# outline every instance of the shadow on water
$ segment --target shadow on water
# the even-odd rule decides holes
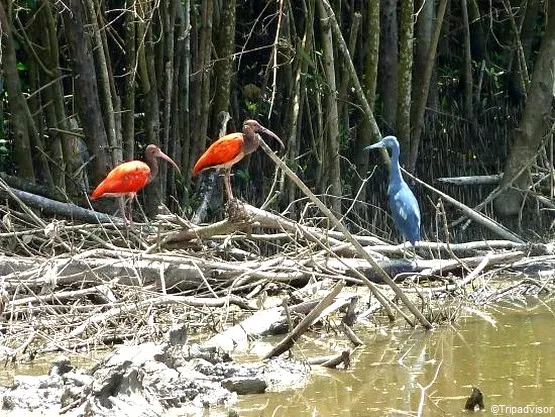
[[[555,333],[552,326],[555,322],[555,302],[544,304],[533,299],[528,306],[503,305],[487,310],[488,318],[473,316],[462,317],[455,327],[442,327],[430,332],[418,331],[393,331],[366,338],[367,345],[353,353],[351,370],[345,371],[316,368],[310,383],[304,389],[277,394],[242,396],[235,408],[241,416],[398,416],[417,415],[420,406],[422,416],[449,416],[472,415],[462,409],[473,385],[479,386],[485,397],[485,412],[477,415],[516,415],[506,406],[523,407],[530,405],[543,407],[542,414],[555,415]],[[539,410],[520,410],[520,415],[537,415]],[[314,354],[301,346],[301,354],[308,356]]]

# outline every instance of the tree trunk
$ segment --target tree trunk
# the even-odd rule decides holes
[[[190,4],[191,0],[186,0],[183,2],[178,2],[177,7],[177,17],[179,21],[179,35],[177,41],[176,47],[178,63],[177,64],[178,70],[176,71],[178,75],[176,79],[177,86],[174,90],[177,97],[175,109],[177,113],[175,127],[179,132],[179,155],[182,172],[182,188],[185,194],[180,196],[180,201],[187,199],[189,195],[188,190],[191,184],[191,171],[189,154],[191,150],[190,106],[189,98],[190,82],[191,57],[190,14]]]
[[[320,16],[320,24],[322,40],[324,67],[325,74],[328,88],[328,92],[325,97],[325,110],[326,117],[325,136],[327,140],[327,150],[326,163],[328,167],[323,193],[332,195],[331,204],[332,210],[336,213],[341,213],[341,183],[340,170],[339,147],[340,136],[339,135],[339,124],[337,102],[337,92],[335,76],[334,53],[332,34],[328,16],[321,0],[317,1],[318,12]]]
[[[521,54],[523,54],[527,63],[532,52],[532,47],[536,37],[535,27],[537,22],[538,13],[541,1],[539,0],[527,0],[524,18],[519,32],[520,40],[519,44],[522,48],[522,51],[515,51],[514,55],[515,59]],[[525,87],[529,80],[523,81],[523,77],[520,70],[521,66],[519,65],[513,65],[511,72],[511,78],[509,84],[509,95],[515,105],[519,105],[525,101],[526,93]]]
[[[100,99],[102,103],[102,113],[106,128],[105,130],[110,148],[110,152],[113,166],[122,162],[122,150],[121,143],[118,143],[116,135],[116,127],[114,115],[115,114],[112,93],[110,87],[110,80],[114,78],[109,75],[107,56],[105,51],[100,28],[98,21],[95,0],[84,0],[89,20],[87,23],[91,25],[92,37],[94,44],[92,48],[95,62],[98,73],[97,77],[99,94]]]
[[[286,161],[288,166],[297,174],[299,163],[297,160],[301,148],[300,127],[303,117],[303,101],[306,96],[306,83],[305,78],[309,70],[308,60],[295,59],[292,63],[292,82],[290,98],[290,104],[287,108],[287,112],[284,124],[287,128],[286,145]],[[306,51],[306,53],[313,54],[312,34],[314,30],[314,0],[302,2],[304,8],[303,12],[306,17],[306,23],[304,27],[304,33],[298,35],[296,40],[289,34],[291,43],[296,47],[297,51]],[[285,173],[282,172],[281,185],[282,183],[282,194],[286,197],[281,199],[279,208],[284,209],[290,205],[295,199],[297,186],[286,177]],[[290,25],[294,25],[292,9],[290,3],[286,12],[285,19]],[[289,210],[294,217],[297,209],[296,205],[291,205]],[[305,133],[305,137],[309,135]]]
[[[463,64],[464,70],[462,78],[464,82],[464,101],[465,115],[470,121],[473,113],[473,95],[472,86],[473,88],[472,69],[471,40],[470,35],[470,27],[468,15],[468,8],[466,0],[461,0],[461,4],[464,33],[464,62]]]
[[[174,112],[173,114],[172,107],[174,95],[173,93],[175,73],[175,27],[176,23],[177,3],[181,0],[171,0],[166,3],[166,6],[161,8],[161,12],[164,29],[164,48],[163,61],[164,67],[163,88],[162,131],[160,137],[160,147],[168,155],[173,156],[176,147],[175,142],[176,139],[171,136]],[[161,181],[161,191],[162,197],[168,194],[175,195],[174,178],[174,170],[168,170],[168,164],[162,164],[160,167]]]
[[[416,89],[416,96],[418,99],[413,103],[414,109],[412,121],[414,131],[412,136],[410,154],[410,158],[406,167],[409,172],[414,172],[415,167],[418,154],[418,149],[423,125],[426,106],[432,74],[436,61],[436,53],[443,23],[443,19],[448,0],[440,0],[438,7],[437,17],[429,50],[425,68],[421,79]]]
[[[380,34],[380,1],[368,1],[366,20],[365,33],[365,44],[366,54],[364,58],[364,69],[363,88],[364,94],[372,111],[374,111],[376,96],[379,56]],[[368,163],[369,159],[368,154],[362,151],[364,148],[372,143],[374,138],[368,133],[371,131],[368,120],[364,118],[359,126],[354,147],[354,160],[357,172],[364,178],[368,170]],[[354,175],[353,192],[357,192],[361,185],[361,181],[357,175]],[[366,196],[367,186],[360,190],[359,199],[366,202]],[[367,209],[362,212],[367,214]]]
[[[397,129],[397,107],[398,77],[398,35],[397,12],[397,0],[381,0],[381,7],[380,11],[382,24],[380,28],[381,38],[379,45],[380,49],[378,93],[382,103],[382,115],[384,120],[386,133],[395,133]]]
[[[527,190],[530,180],[528,167],[535,161],[538,149],[542,144],[549,125],[552,114],[552,106],[554,87],[555,63],[553,59],[555,55],[555,5],[550,3],[547,19],[547,26],[543,37],[529,88],[527,101],[524,110],[523,116],[519,126],[515,131],[515,141],[511,148],[504,170],[504,175],[499,187],[506,190],[495,199],[495,208],[498,214],[505,216],[512,216],[518,214],[524,197],[521,191],[507,188],[512,184],[522,190]]]
[[[39,18],[35,29],[36,35],[36,42],[43,45],[43,59],[49,70],[45,77],[48,84],[45,90],[45,101],[52,104],[45,109],[45,114],[49,129],[48,135],[51,143],[50,147],[54,161],[54,170],[56,174],[56,185],[66,190],[69,195],[75,195],[81,192],[88,192],[88,180],[87,171],[82,166],[87,161],[80,158],[79,154],[74,153],[75,147],[71,145],[81,139],[71,136],[70,132],[73,127],[68,119],[65,104],[65,100],[59,59],[59,40],[55,17],[56,10],[52,8],[49,0],[42,0]],[[74,174],[81,168],[80,174]]]
[[[420,11],[416,22],[415,33],[415,43],[414,74],[412,83],[414,87],[422,84],[429,52],[431,45],[432,33],[434,25],[435,12],[434,3],[427,0],[420,0],[416,5],[416,9]],[[412,104],[418,101],[417,93],[420,89],[412,88]],[[411,106],[411,127],[414,123],[414,105]],[[431,88],[426,105],[430,106],[433,99],[431,96],[432,90]],[[408,151],[405,155],[408,155]]]
[[[411,97],[413,58],[414,25],[413,21],[414,5],[413,0],[406,0],[401,2],[400,11],[399,38],[398,88],[397,117],[397,133],[401,149],[401,155],[402,161],[409,160],[408,155],[410,155],[411,129],[411,122],[410,118],[411,112]]]
[[[135,15],[132,8],[134,0],[127,0],[126,3],[128,10],[125,15],[125,67],[126,71],[122,106],[122,141],[123,149],[122,154],[123,160],[127,161],[133,159],[135,147],[135,93],[137,56],[135,47],[136,41],[136,24]]]
[[[162,72],[158,70],[161,63],[163,55],[161,46],[164,40],[159,38],[164,26],[158,25],[154,28],[152,24],[147,26],[147,30],[145,34],[145,44],[144,53],[149,86],[150,87],[146,95],[144,104],[145,110],[145,124],[146,142],[151,143],[160,144],[160,87],[159,83],[163,82],[163,77],[157,76]],[[147,216],[152,217],[158,212],[158,208],[162,200],[161,185],[163,180],[159,174],[143,191],[145,212]],[[158,15],[153,19],[161,19],[159,12],[152,9],[148,9],[143,12],[145,21],[152,13]],[[148,4],[151,7],[155,6]]]
[[[338,99],[338,112],[340,119],[346,119],[341,121],[345,126],[349,126],[349,111],[348,107],[349,101],[349,88],[350,84],[349,69],[348,65],[343,64],[338,80],[339,80]],[[359,37],[359,30],[362,17],[359,12],[355,12],[350,16],[351,22],[349,28],[349,36],[348,49],[351,56],[355,56],[357,40]]]
[[[25,99],[22,94],[17,67],[17,60],[11,28],[7,12],[9,8],[10,1],[2,0],[0,3],[0,34],[2,57],[1,61],[5,79],[9,105],[11,113],[11,122],[13,126],[14,138],[14,154],[18,169],[19,176],[33,180],[35,177],[32,158],[30,134],[27,119],[27,113],[29,113]]]
[[[87,144],[89,152],[94,157],[92,161],[93,167],[93,183],[98,185],[112,166],[109,151],[108,141],[104,125],[98,92],[96,73],[90,45],[86,40],[91,37],[84,32],[85,24],[85,14],[81,0],[68,0],[67,4],[70,9],[63,12],[66,28],[66,33],[71,49],[73,60],[74,77],[76,88],[75,99]]]
[[[220,12],[220,23],[214,35],[217,56],[214,64],[215,90],[212,107],[213,120],[216,120],[216,115],[223,111],[229,111],[230,95],[230,90],[234,60],[232,58],[234,50],[235,21],[236,1],[234,0],[222,1],[222,8]],[[210,137],[217,137],[220,126],[216,124],[209,130]]]
[[[193,80],[194,90],[192,96],[194,98],[193,103],[195,123],[189,156],[190,160],[190,166],[193,166],[199,155],[205,150],[208,127],[210,96],[210,83],[211,67],[210,63],[212,43],[212,25],[214,5],[214,0],[202,0],[201,9],[201,27],[197,28],[200,33],[200,38],[198,41],[198,49],[196,54],[197,60],[192,72],[196,74]]]

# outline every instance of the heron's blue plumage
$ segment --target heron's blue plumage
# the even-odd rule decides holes
[[[420,241],[420,211],[418,203],[413,193],[402,177],[399,162],[399,144],[396,137],[392,136],[386,136],[380,141],[363,149],[366,150],[385,148],[391,150],[391,163],[389,175],[389,182],[387,194],[389,199],[390,208],[395,226],[404,238],[410,241],[414,247],[415,242]]]

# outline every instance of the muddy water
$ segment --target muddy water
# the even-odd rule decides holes
[[[505,305],[487,310],[488,319],[466,313],[466,317],[461,317],[455,327],[442,327],[431,332],[402,330],[394,330],[366,336],[367,345],[353,352],[352,368],[348,371],[326,370],[315,367],[315,375],[304,389],[284,393],[241,397],[236,409],[242,417],[279,416],[398,416],[417,415],[420,407],[422,416],[470,416],[462,410],[473,385],[478,385],[484,394],[486,411],[479,416],[500,415],[555,415],[555,301],[546,304],[530,299],[527,305]],[[296,356],[310,356],[315,351],[308,347],[297,350]]]
[[[473,384],[484,392],[486,411],[475,416],[518,416],[555,415],[555,300],[547,304],[529,299],[527,304],[498,306],[486,310],[481,317],[468,313],[459,319],[456,326],[444,326],[428,332],[395,328],[382,331],[370,331],[363,335],[364,328],[357,328],[357,334],[365,340],[366,345],[352,352],[352,367],[348,370],[328,370],[315,365],[312,380],[305,388],[277,394],[241,396],[235,407],[241,417],[362,416],[416,416],[421,406],[421,416],[472,416],[462,409]],[[295,349],[295,356],[300,358],[328,354],[330,349],[330,336],[325,336],[323,340],[312,340]],[[47,372],[52,358],[15,369],[18,374],[42,374]],[[0,373],[0,379],[3,384],[10,384],[14,370],[4,368]],[[350,345],[335,339],[331,348],[339,352]],[[261,357],[272,345],[258,345],[259,351],[250,351]],[[81,363],[74,364],[88,366],[93,362],[92,358],[81,358]],[[221,411],[204,415],[226,415]],[[528,404],[542,409],[525,408]]]

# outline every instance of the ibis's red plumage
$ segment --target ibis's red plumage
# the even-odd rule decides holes
[[[212,144],[202,155],[198,160],[193,169],[193,176],[206,169],[213,168],[224,168],[224,183],[229,200],[233,200],[233,195],[231,187],[231,167],[238,162],[244,157],[255,151],[259,145],[259,139],[256,133],[265,133],[277,140],[283,148],[283,143],[276,134],[261,125],[255,120],[246,120],[243,124],[243,128],[241,133],[233,133],[223,136]]]
[[[205,169],[222,167],[229,168],[244,156],[242,153],[244,141],[244,137],[243,133],[232,133],[222,137],[213,143],[201,156],[196,163],[193,169],[193,175],[196,175]]]
[[[133,195],[142,189],[149,181],[151,169],[146,163],[139,161],[131,161],[122,164],[111,170],[107,176],[96,188],[91,195],[91,199],[96,199],[105,196]]]

